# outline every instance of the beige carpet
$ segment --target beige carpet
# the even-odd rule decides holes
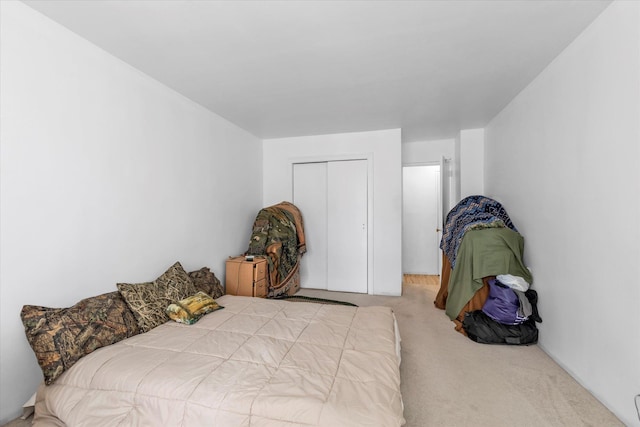
[[[401,384],[407,427],[518,426],[522,427],[561,426],[624,426],[617,418],[536,346],[521,347],[480,345],[454,331],[452,324],[441,310],[435,309],[433,302],[438,286],[437,276],[425,277],[406,277],[402,297],[386,297],[303,289],[297,294],[308,296],[348,301],[361,306],[382,305],[392,307],[396,315],[402,339]],[[15,421],[10,427],[25,427],[28,423]]]
[[[615,416],[552,360],[537,346],[510,346],[477,344],[457,332],[443,311],[435,308],[433,302],[438,289],[438,282],[433,276],[427,280],[409,276],[403,284],[403,297],[386,297],[303,289],[298,293],[302,295],[348,301],[361,306],[374,305],[385,305],[393,308],[399,325],[402,342],[401,386],[405,408],[404,414],[408,427],[441,426],[451,427],[474,426],[509,427],[516,426],[624,426]]]

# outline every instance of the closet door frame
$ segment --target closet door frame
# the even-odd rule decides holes
[[[374,201],[373,197],[374,193],[373,156],[372,152],[366,153],[352,153],[341,155],[323,155],[304,157],[288,158],[290,185],[290,200],[293,200],[294,191],[293,189],[294,165],[302,163],[313,163],[339,161],[358,160],[367,160],[367,166],[367,243],[367,294],[371,295],[375,294],[373,251],[374,235],[375,233],[373,209]],[[302,214],[304,220],[304,211]]]

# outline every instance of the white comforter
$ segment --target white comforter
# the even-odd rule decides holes
[[[399,426],[404,424],[400,385],[398,343],[392,310],[385,307],[353,307],[281,301],[227,295],[216,300],[226,308],[207,315],[192,326],[169,322],[148,332],[100,349],[82,359],[51,386],[41,386],[37,397],[35,425],[98,426],[339,426]]]

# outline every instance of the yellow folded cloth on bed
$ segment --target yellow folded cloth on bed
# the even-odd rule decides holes
[[[203,292],[199,292],[194,295],[169,305],[166,309],[166,314],[173,320],[180,323],[189,324],[194,324],[205,314],[224,308],[218,304],[213,298]]]

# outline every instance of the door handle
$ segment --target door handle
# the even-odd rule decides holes
[[[436,228],[436,232],[438,232],[443,231],[439,228]]]

